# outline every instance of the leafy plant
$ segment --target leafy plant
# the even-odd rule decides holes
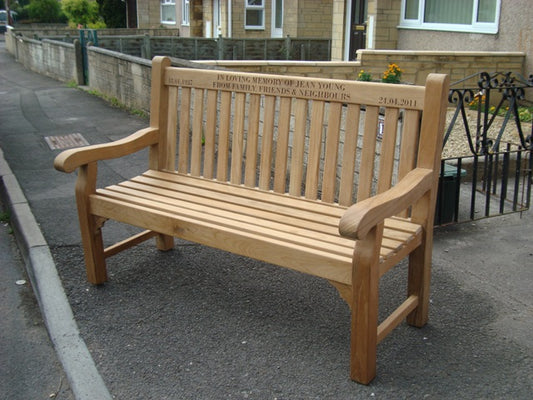
[[[533,119],[533,107],[519,106],[517,110],[518,112],[519,120],[522,122],[531,122]],[[486,97],[479,92],[474,98],[467,106],[472,110],[477,110],[481,108],[484,112],[485,107]],[[497,111],[495,105],[488,108],[488,113],[492,114],[496,114],[500,116],[505,116],[509,109],[509,107],[500,107]]]
[[[0,223],[9,223],[10,221],[10,213],[6,211],[1,211],[0,214]]]
[[[403,71],[397,64],[393,63],[389,64],[388,69],[383,73],[382,82],[388,83],[392,83],[396,84],[401,82],[401,78]]]
[[[372,77],[371,73],[367,72],[363,71],[365,70],[360,70],[358,74],[358,80],[361,81],[372,81]]]

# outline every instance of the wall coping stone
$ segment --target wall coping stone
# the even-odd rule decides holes
[[[72,48],[72,49],[74,48],[74,44],[60,41],[56,40],[48,39],[44,39],[40,42],[44,43],[48,43],[56,45],[61,47]]]
[[[359,49],[356,54],[380,55],[390,55],[388,56],[397,55],[412,55],[416,56],[420,55],[439,56],[459,56],[463,57],[468,56],[495,57],[526,56],[526,52],[519,52],[515,51],[511,52],[495,51],[444,51],[422,50],[415,51],[411,50],[389,50]]]
[[[151,67],[152,63],[151,61],[140,57],[133,56],[102,48],[93,46],[88,46],[88,50],[92,52],[98,53],[113,57],[119,59],[139,64],[149,67]]]
[[[300,61],[268,60],[203,60],[196,62],[210,65],[227,66],[280,66],[303,67],[310,67],[315,66],[320,67],[324,66],[331,67],[351,67],[349,66],[357,67],[362,64],[358,61]]]

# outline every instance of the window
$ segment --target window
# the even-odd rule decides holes
[[[487,33],[497,33],[500,7],[501,0],[402,0],[402,13],[400,27],[434,30]]]
[[[182,25],[186,25],[186,26],[190,25],[190,0],[182,0]]]
[[[160,0],[161,8],[161,23],[166,24],[175,24],[176,22],[176,17],[175,0]]]
[[[264,0],[245,0],[245,29],[264,29],[264,14],[265,16],[264,7]]]

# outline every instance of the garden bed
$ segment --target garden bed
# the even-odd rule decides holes
[[[462,118],[459,115],[453,129],[443,150],[442,158],[447,158],[468,156],[472,155],[468,142],[466,132]],[[520,144],[520,140],[517,127],[514,119],[510,119],[507,123],[501,139],[501,143],[512,143],[515,150]],[[504,122],[504,117],[497,115],[494,121],[490,128],[488,137],[492,139],[496,139]],[[477,110],[466,110],[467,119],[474,142],[475,139],[475,130],[477,126]],[[532,131],[532,122],[521,122],[521,126],[525,137],[529,136]],[[455,108],[449,108],[447,113],[446,128],[447,129],[455,112]]]

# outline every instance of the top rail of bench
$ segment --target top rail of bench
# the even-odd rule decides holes
[[[391,84],[372,82],[366,82],[290,76],[246,73],[244,72],[216,71],[169,67],[165,72],[164,84],[170,86],[177,86],[213,90],[231,91],[232,92],[327,101],[343,102],[349,104],[360,104],[376,106],[422,110],[424,106],[424,87],[410,85],[396,84],[392,89]]]

